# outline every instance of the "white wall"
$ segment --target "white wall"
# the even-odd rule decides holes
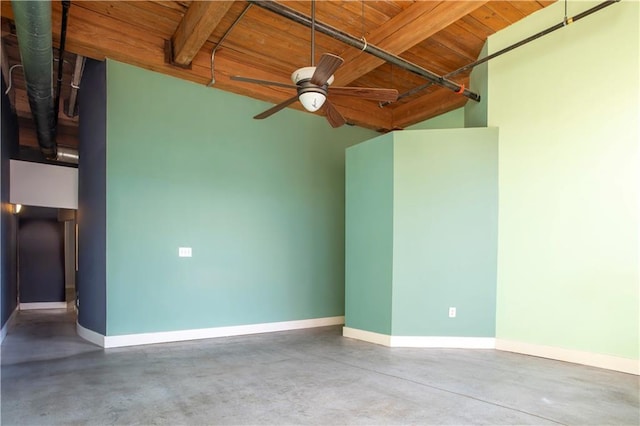
[[[10,203],[44,207],[78,209],[78,168],[51,165],[13,160],[10,160]]]

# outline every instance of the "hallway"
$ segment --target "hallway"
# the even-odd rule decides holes
[[[75,319],[70,311],[50,311],[20,312],[2,347],[2,425],[67,424],[380,424],[596,424],[637,425],[639,421],[638,376],[493,350],[394,349],[343,338],[339,326],[258,335],[104,350],[86,342],[75,335]]]

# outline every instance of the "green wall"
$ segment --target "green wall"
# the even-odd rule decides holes
[[[420,130],[395,132],[347,149],[347,178],[346,327],[397,336],[448,336],[493,337],[495,332],[496,263],[497,249],[497,129],[454,129],[450,130]],[[457,318],[448,318],[448,307],[457,307]]]
[[[639,182],[639,50],[640,3],[634,1],[623,1],[490,62],[489,69],[489,124],[500,128],[499,171],[500,175],[497,338],[637,359],[639,354],[639,217],[638,204]],[[558,22],[564,13],[561,1],[489,38],[489,48],[492,52]],[[598,3],[568,2],[570,17]]]
[[[474,67],[471,73],[469,82],[471,90],[479,94],[481,98],[479,102],[468,100],[464,107],[464,123],[463,127],[486,127],[488,122],[487,112],[489,99],[488,88],[488,62]],[[477,59],[485,58],[488,54],[488,46],[486,42]]]
[[[393,335],[408,336],[464,336],[493,337],[495,333],[495,303],[497,242],[497,205],[498,201],[497,166],[497,130],[487,128],[397,132],[394,137],[393,266]],[[448,307],[457,307],[457,318],[448,318]]]
[[[437,129],[460,128],[464,127],[465,115],[465,108],[458,108],[458,109],[442,114],[414,125],[406,128],[406,130],[418,130]]]
[[[352,147],[347,150],[346,185],[346,287],[345,326],[385,334],[391,334],[391,317],[393,250],[393,240],[394,154],[394,137],[391,133]]]
[[[344,315],[344,152],[347,145],[375,136],[373,132],[355,128],[332,129],[323,118],[288,109],[264,121],[251,120],[252,116],[270,106],[266,103],[237,96],[112,61],[107,64],[107,335],[114,335],[284,321]],[[193,258],[178,258],[179,246],[193,247]]]

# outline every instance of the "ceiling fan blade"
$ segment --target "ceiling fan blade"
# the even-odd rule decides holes
[[[329,79],[334,73],[342,64],[345,61],[340,57],[332,54],[326,53],[322,55],[322,56],[310,81],[312,84],[320,86],[326,84]]]
[[[330,125],[334,128],[340,127],[346,123],[345,119],[342,115],[328,99],[325,102],[325,112],[326,118]]]
[[[297,95],[293,97],[284,101],[265,111],[255,116],[254,119],[264,119],[272,115],[290,105],[299,99]]]
[[[246,77],[238,76],[231,76],[231,80],[251,83],[256,84],[266,85],[273,86],[288,88],[296,89],[297,86],[291,84],[276,82],[265,80],[255,79]]]
[[[329,95],[344,96],[348,96],[373,100],[387,102],[395,102],[398,97],[398,92],[396,89],[374,88],[352,87],[329,87]]]

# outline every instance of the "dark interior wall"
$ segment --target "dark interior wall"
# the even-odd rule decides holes
[[[18,231],[19,277],[20,303],[53,302],[65,302],[64,269],[64,225],[55,218],[48,219],[34,218],[35,219],[24,218],[20,220]],[[50,209],[56,214],[56,209]]]
[[[2,94],[1,115],[0,172],[0,201],[2,206],[0,216],[0,311],[0,326],[4,326],[17,304],[17,255],[16,250],[17,240],[16,236],[17,228],[17,222],[9,202],[9,189],[10,185],[9,176],[9,162],[11,154],[18,144],[18,127],[17,118],[11,109],[8,97],[5,93],[6,89],[4,79],[0,77]]]
[[[101,334],[106,335],[106,100],[106,63],[87,59],[79,93],[79,149],[80,161],[78,171],[79,175],[78,202],[78,272],[77,283],[79,306],[78,322],[81,326]]]

